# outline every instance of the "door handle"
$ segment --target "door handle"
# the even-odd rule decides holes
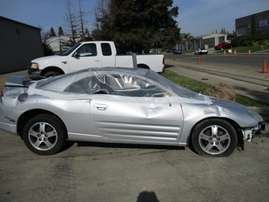
[[[95,60],[95,62],[100,62],[100,60]]]
[[[67,62],[68,61],[63,61],[60,63],[66,64]]]
[[[108,106],[104,104],[94,104],[94,106],[97,110],[104,111],[108,108]]]

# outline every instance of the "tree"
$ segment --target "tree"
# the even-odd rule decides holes
[[[81,37],[82,39],[80,40],[84,41],[84,27],[83,16],[83,12],[82,12],[80,0],[79,1],[79,17],[81,29]]]
[[[194,38],[190,33],[182,33],[181,35],[181,39],[182,43],[185,43],[186,45],[186,49],[189,50],[190,49],[190,45]]]
[[[225,29],[226,28],[221,28],[221,32],[219,33],[223,34],[227,34],[227,33]]]
[[[84,33],[85,33],[84,41],[92,41],[93,40],[88,29],[89,28],[86,28]]]
[[[55,32],[53,28],[54,27],[51,27],[50,32],[50,36],[56,36]]]
[[[177,25],[177,23],[174,19],[178,14],[178,7],[172,7],[173,1],[171,0],[149,0],[145,1],[141,0],[101,0],[99,1],[104,4],[99,4],[99,16],[96,15],[98,26],[93,32],[94,39],[97,36],[102,38],[102,40],[113,40],[117,47],[118,51],[124,53],[131,50],[135,52],[142,52],[143,49],[147,53],[152,48],[170,47],[174,45],[179,38],[180,34],[180,30]]]
[[[55,55],[54,54],[54,53],[50,45],[46,43],[43,42],[42,45],[43,43],[43,47],[45,56]]]
[[[109,30],[110,24],[109,26],[111,15],[111,0],[98,0],[96,3],[94,12],[95,16],[92,34],[92,36],[94,39],[95,40],[112,40],[111,36],[110,38],[109,36],[111,32]]]
[[[58,36],[63,36],[64,34],[63,30],[61,26],[59,26],[58,31]]]
[[[48,39],[50,38],[50,32],[48,31],[44,31],[42,27],[40,25],[39,27],[41,31],[41,36],[44,52],[45,56],[54,55],[54,53],[51,47]]]
[[[64,17],[65,23],[65,28],[69,31],[70,35],[71,36],[69,41],[68,41],[63,44],[67,47],[70,47],[76,44],[78,40],[78,25],[79,27],[78,20],[78,16],[74,13],[76,13],[74,9],[73,5],[72,5],[70,0],[66,0],[66,6],[65,19]]]

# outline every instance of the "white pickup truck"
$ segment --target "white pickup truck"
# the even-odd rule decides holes
[[[82,42],[77,44],[65,52],[61,55],[56,55],[38,58],[31,61],[31,65],[28,70],[28,74],[32,75],[36,75],[48,77],[67,73],[90,67],[128,67],[132,68],[135,66],[132,64],[137,64],[137,68],[148,68],[154,71],[158,72],[162,72],[164,67],[164,55],[158,54],[154,55],[148,54],[142,55],[138,55],[134,57],[131,55],[117,55],[116,48],[114,42],[110,41],[90,41],[88,42]],[[136,63],[133,63],[133,58],[137,58],[136,59]]]

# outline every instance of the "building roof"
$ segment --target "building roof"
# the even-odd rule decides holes
[[[42,30],[40,28],[33,26],[20,22],[7,18],[6,17],[0,16],[0,20],[1,19],[9,21],[23,25],[37,29]]]

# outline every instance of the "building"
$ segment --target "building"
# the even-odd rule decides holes
[[[195,50],[201,48],[210,49],[208,48],[213,48],[220,43],[225,42],[227,42],[227,36],[226,34],[214,33],[215,34],[211,34],[200,36],[194,37],[191,41],[182,43],[183,44],[176,44],[175,48],[177,49],[184,50]]]
[[[54,54],[62,54],[65,50],[66,52],[66,46],[65,48],[63,44],[69,40],[70,40],[70,37],[66,35],[61,35],[63,36],[54,36],[50,37],[47,39],[47,43],[51,48],[53,50]]]
[[[262,12],[251,15],[236,19],[235,21],[236,33],[237,36],[246,35],[250,36],[256,33],[261,33],[268,34],[269,36],[269,10]]]
[[[0,16],[0,45],[1,43],[0,50],[1,59],[0,62],[0,74],[22,70],[26,70],[30,64],[31,60],[40,57],[44,56],[44,51],[40,31],[42,31],[38,28]]]
[[[194,37],[190,42],[186,42],[182,44],[176,44],[175,48],[179,49],[184,50],[194,50],[200,48],[205,48],[207,49],[212,48],[219,44],[219,43],[231,41],[235,36],[248,35],[252,35],[256,33],[261,33],[268,34],[269,36],[269,10],[266,11],[262,12],[251,15],[236,19],[235,22],[235,26],[236,30],[237,31],[232,33],[227,36],[226,34],[220,34],[218,33],[200,36]]]
[[[222,34],[214,33],[216,34],[212,34],[201,36],[195,37],[193,40],[193,49],[205,48],[206,49],[212,48],[219,44],[220,43],[227,42],[227,36],[226,34]]]

